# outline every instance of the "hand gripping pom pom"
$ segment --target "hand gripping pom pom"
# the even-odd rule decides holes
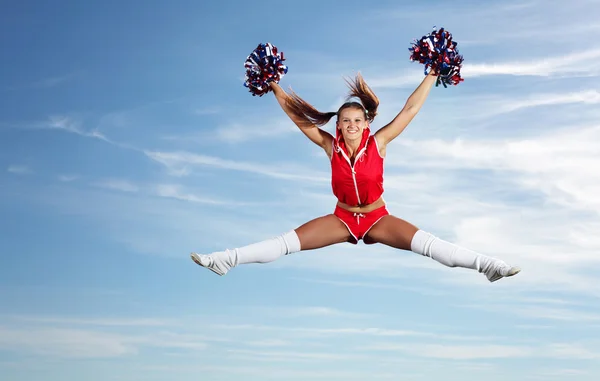
[[[456,42],[452,41],[452,34],[442,28],[438,30],[434,27],[433,32],[424,36],[419,40],[414,40],[409,50],[411,53],[410,60],[418,62],[425,65],[424,72],[427,76],[429,67],[438,77],[436,83],[436,87],[441,83],[445,88],[448,85],[457,85],[464,80],[460,74],[463,58],[458,52]]]
[[[262,42],[247,58],[244,65],[246,69],[246,73],[244,86],[247,87],[253,96],[261,96],[272,90],[267,83],[272,82],[279,83],[282,77],[286,74],[288,70],[287,66],[283,64],[284,59],[283,53],[279,53],[276,47],[269,43],[264,44]]]

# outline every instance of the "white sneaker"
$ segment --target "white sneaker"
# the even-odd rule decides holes
[[[485,274],[487,278],[490,282],[494,282],[500,279],[505,277],[509,277],[518,274],[521,270],[521,268],[514,266],[510,266],[503,262],[499,262],[491,267]]]
[[[192,252],[190,256],[195,263],[212,271],[217,274],[221,276],[225,275],[235,264],[229,260],[230,256],[228,251],[223,252],[219,252],[208,255],[203,255]]]

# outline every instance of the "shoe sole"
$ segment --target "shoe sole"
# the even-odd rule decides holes
[[[193,261],[198,265],[204,268],[208,269],[214,273],[220,276],[221,276],[225,275],[209,267],[203,266],[201,263],[197,253],[191,253],[190,256]]]
[[[521,272],[521,268],[519,267],[513,267],[506,276],[497,275],[497,276],[489,280],[492,283],[497,281],[503,278],[510,277],[515,275]]]

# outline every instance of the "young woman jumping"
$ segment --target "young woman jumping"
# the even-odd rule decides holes
[[[333,213],[316,218],[292,230],[267,240],[206,255],[192,253],[191,257],[195,263],[223,276],[234,267],[244,264],[273,262],[283,256],[302,251],[318,249],[331,245],[348,242],[356,245],[360,239],[366,244],[380,243],[397,249],[414,252],[430,258],[446,266],[473,269],[485,275],[490,282],[517,274],[521,269],[510,265],[501,260],[472,251],[443,240],[390,213],[382,196],[384,192],[383,173],[387,145],[400,135],[420,110],[436,80],[436,76],[432,70],[408,98],[403,108],[392,121],[372,134],[369,126],[377,115],[379,100],[360,74],[349,84],[350,90],[347,101],[335,112],[320,112],[293,92],[287,94],[275,81],[269,84],[282,109],[309,139],[324,150],[330,160],[332,192],[338,200]],[[336,132],[335,137],[320,127],[327,123],[336,116]],[[350,101],[354,96],[359,101]]]

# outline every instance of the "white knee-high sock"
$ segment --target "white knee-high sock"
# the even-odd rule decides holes
[[[411,242],[411,251],[429,257],[446,266],[451,267],[461,267],[476,270],[480,273],[484,273],[490,281],[495,281],[501,277],[509,275],[512,268],[504,262],[498,259],[483,255],[473,251],[448,242],[422,230],[418,230]]]
[[[301,243],[294,229],[288,232],[266,240],[241,247],[213,253],[209,255],[199,255],[192,252],[192,257],[194,261],[220,275],[225,275],[231,268],[241,264],[258,263],[266,263],[274,261],[283,256],[301,251]]]
[[[237,260],[236,264],[259,263],[266,263],[274,261],[282,256],[298,252],[301,250],[300,242],[296,232],[293,230],[286,233],[267,240],[252,244],[232,250],[236,253]]]

